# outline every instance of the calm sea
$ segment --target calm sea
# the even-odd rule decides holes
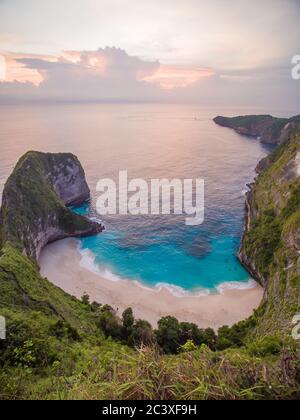
[[[186,226],[182,216],[111,216],[102,218],[106,228],[105,232],[97,236],[81,239],[81,246],[86,263],[93,260],[103,274],[112,279],[120,277],[139,281],[148,286],[167,284],[176,293],[206,289],[213,291],[226,282],[238,282],[245,286],[250,277],[235,257],[243,230],[245,185],[253,180],[255,165],[268,151],[256,140],[240,136],[232,131],[215,125],[211,119],[218,114],[235,115],[256,110],[210,109],[197,106],[177,105],[40,105],[14,106],[0,106],[0,161],[1,193],[5,181],[19,157],[28,150],[59,152],[67,151],[76,154],[84,167],[92,196],[91,205],[82,207],[76,210],[95,217],[96,183],[101,178],[118,179],[119,170],[128,170],[128,178],[142,178],[148,180],[152,178],[203,178],[205,182],[205,222],[199,226]]]

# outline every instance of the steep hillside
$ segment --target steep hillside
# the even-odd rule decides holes
[[[265,313],[262,324],[263,328],[267,331],[276,330],[290,333],[291,321],[294,315],[300,312],[300,131],[299,127],[294,129],[289,138],[267,158],[258,165],[259,174],[258,178],[248,194],[246,203],[247,217],[245,232],[241,249],[239,255],[240,260],[265,288]]]
[[[296,116],[289,119],[285,118],[276,118],[269,115],[246,115],[248,116],[228,117],[218,116],[213,120],[216,124],[233,129],[240,134],[258,138],[260,139],[262,143],[271,144],[279,144],[287,139],[292,131],[296,122],[300,122],[300,116]]]

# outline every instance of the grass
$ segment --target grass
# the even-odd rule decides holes
[[[11,376],[3,369],[0,374],[0,398],[13,395],[17,399],[22,398],[45,399],[80,399],[97,400],[102,399],[117,400],[121,399],[130,400],[215,400],[284,399],[297,399],[300,391],[297,381],[297,367],[298,361],[293,350],[283,350],[279,358],[264,358],[251,354],[245,350],[230,350],[220,353],[213,353],[204,346],[192,352],[186,352],[178,356],[163,356],[154,348],[145,347],[133,352],[119,348],[114,342],[107,342],[95,352],[81,352],[82,364],[81,368],[74,370],[72,375],[66,376],[59,363],[54,363],[52,367],[44,377],[36,377],[33,381],[31,375],[26,370],[14,369]],[[283,364],[286,367],[282,375]],[[90,359],[85,360],[89,353]]]

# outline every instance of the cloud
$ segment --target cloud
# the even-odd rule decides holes
[[[143,80],[152,83],[158,83],[163,89],[167,89],[171,90],[177,88],[184,88],[196,84],[201,80],[210,77],[214,75],[214,71],[208,69],[204,69],[195,67],[169,66],[160,66],[154,74],[144,77]]]
[[[93,51],[64,51],[57,56],[10,54],[7,58],[8,67],[7,76],[8,81],[0,83],[0,103],[27,101],[102,102],[157,102],[180,103],[197,103],[213,105],[234,105],[275,107],[282,108],[287,107],[295,109],[300,106],[299,93],[299,82],[292,80],[290,66],[270,66],[253,69],[210,69],[199,66],[165,65],[156,60],[151,61],[135,56],[131,56],[124,50],[113,47],[107,47]]]
[[[163,66],[157,61],[147,61],[135,56],[128,55],[124,50],[113,47],[107,47],[93,51],[65,51],[58,57],[29,56],[10,58],[10,68],[18,68],[18,72],[10,72],[9,83],[0,84],[0,93],[18,97],[26,92],[28,99],[39,99],[111,101],[129,101],[136,100],[143,101],[159,99],[164,89],[173,89],[185,87],[196,83],[203,78],[211,76],[213,72],[205,69],[173,66]],[[31,92],[27,84],[25,89],[20,82],[30,82],[32,86]]]
[[[300,43],[299,32],[300,4],[299,0],[252,0],[249,7],[249,0],[150,0],[73,0],[54,0],[50,1],[30,0],[0,0],[0,27],[3,34],[2,39],[0,33],[0,42],[2,50],[13,51],[48,53],[59,53],[61,49],[70,50],[95,49],[99,46],[112,45],[119,45],[131,55],[142,56],[148,59],[158,58],[164,64],[188,65],[210,67],[229,70],[231,68],[240,69],[262,67],[275,63],[284,62],[299,51]]]
[[[25,69],[34,69],[41,72],[44,76],[46,72],[49,79],[55,76],[57,71],[61,74],[66,73],[75,77],[84,75],[88,78],[91,74],[100,78],[127,78],[136,79],[139,74],[142,76],[152,74],[159,66],[159,62],[146,62],[136,57],[131,57],[124,51],[117,48],[107,48],[96,51],[65,51],[62,56],[56,59],[50,60],[43,58],[33,58],[29,57],[19,58],[15,61],[24,65]]]

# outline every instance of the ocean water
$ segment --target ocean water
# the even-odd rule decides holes
[[[1,190],[17,159],[28,149],[55,152],[69,151],[77,155],[83,165],[91,191],[91,202],[75,209],[79,213],[98,218],[104,223],[106,230],[97,236],[79,239],[83,257],[82,264],[88,264],[90,269],[96,269],[111,280],[124,278],[136,281],[148,287],[158,287],[165,285],[178,294],[188,293],[215,292],[224,287],[248,287],[249,275],[239,263],[236,257],[243,229],[246,184],[252,181],[255,175],[254,170],[257,163],[269,151],[259,141],[241,136],[228,129],[222,128],[213,123],[212,118],[218,114],[233,115],[249,113],[257,110],[216,109],[191,105],[36,105],[0,107],[0,162]],[[205,182],[205,219],[203,224],[198,226],[185,226],[184,216],[98,216],[95,211],[95,203],[97,199],[96,184],[100,178],[111,178],[117,181],[119,170],[127,170],[129,179],[142,178],[148,181],[152,178],[203,178]]]

